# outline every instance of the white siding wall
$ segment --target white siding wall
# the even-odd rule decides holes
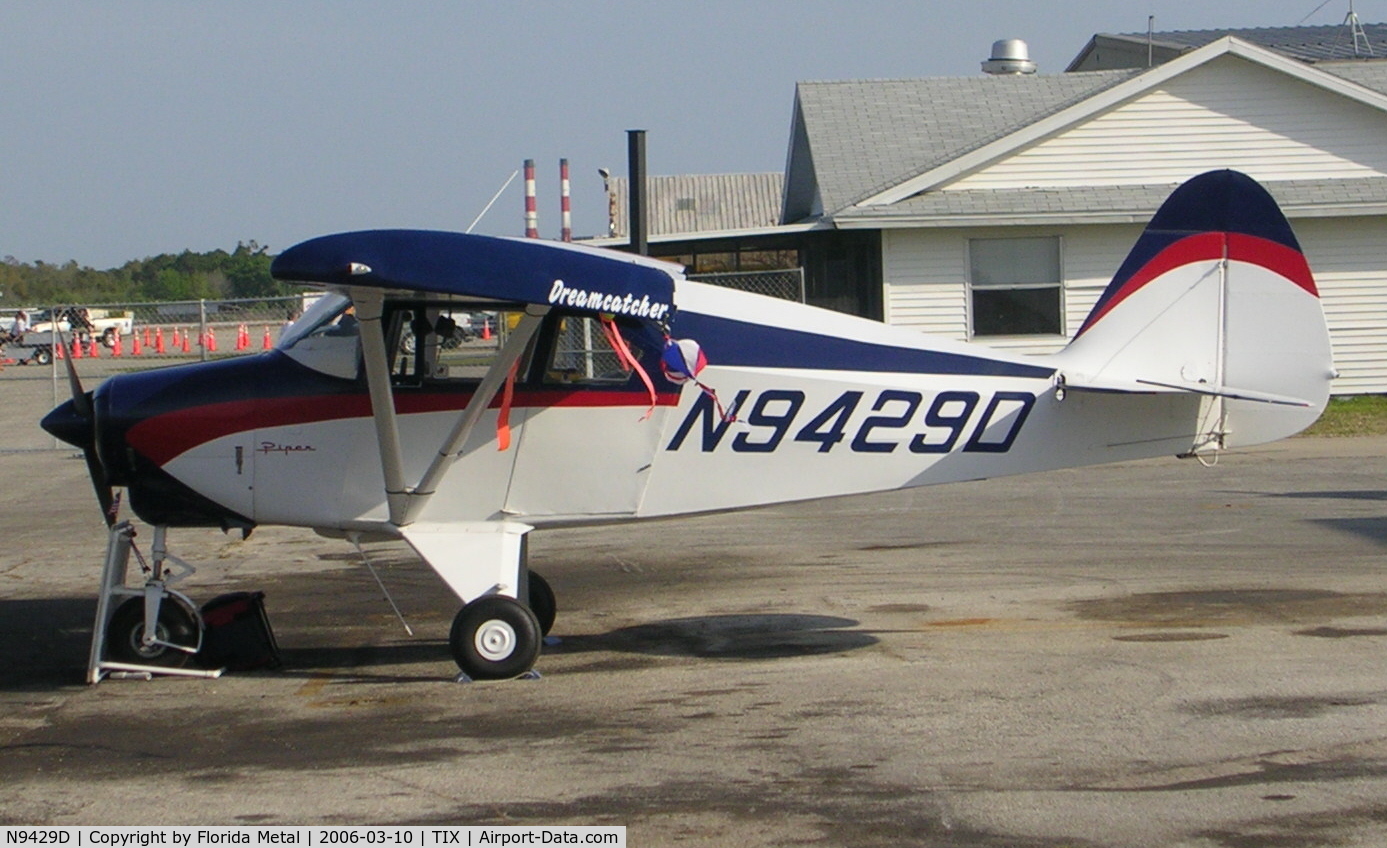
[[[1380,218],[1292,221],[1293,225],[1312,268],[1329,325],[1335,365],[1340,375],[1333,385],[1333,392],[1342,394],[1387,392],[1387,222]]]
[[[1209,169],[1227,167],[1242,170],[1260,180],[1378,176],[1387,174],[1387,114],[1236,57],[1226,55],[1171,80],[1164,89],[1154,90],[948,185],[944,190],[1016,188],[1058,186],[1176,183]]]
[[[926,333],[964,340],[968,338],[967,268],[967,240],[971,238],[1005,238],[1061,235],[1064,277],[1064,303],[1065,323],[1063,337],[992,337],[978,340],[993,347],[1026,353],[1048,353],[1060,349],[1079,327],[1142,229],[1129,224],[1125,226],[1097,226],[1067,229],[1018,227],[1011,228],[886,230],[883,234],[886,322],[917,328]]]
[[[886,322],[914,327],[928,334],[967,340],[966,239],[1062,234],[1065,283],[1064,299],[1067,337],[1074,334],[1143,229],[1135,224],[1066,228],[900,229],[883,232]],[[1387,392],[1387,222],[1379,218],[1354,219],[1310,219],[1292,222],[1316,277],[1329,325],[1339,377],[1332,390],[1339,394]],[[1016,337],[981,340],[992,347],[1027,353],[1048,353],[1062,348],[1066,339]]]
[[[883,231],[884,318],[887,323],[913,327],[925,333],[959,339],[967,338],[966,250],[960,230],[903,229]]]

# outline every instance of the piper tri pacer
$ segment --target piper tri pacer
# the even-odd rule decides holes
[[[353,232],[316,238],[288,249],[273,262],[273,276],[326,291],[269,353],[111,377],[89,394],[73,378],[74,396],[43,419],[46,430],[83,449],[109,522],[114,487],[124,487],[134,513],[155,528],[155,568],[144,586],[123,586],[129,531],[115,525],[102,586],[90,673],[174,664],[196,650],[201,624],[184,596],[167,588],[165,532],[176,527],[302,526],[346,540],[404,539],[437,573],[463,604],[451,627],[450,650],[466,676],[507,679],[530,671],[555,614],[553,593],[526,565],[526,538],[531,529],[724,510],[1165,455],[1205,455],[1291,436],[1316,420],[1327,401],[1333,371],[1328,334],[1313,278],[1289,225],[1268,193],[1242,173],[1216,170],[1188,181],[1165,201],[1067,348],[1052,356],[1019,356],[798,304],[688,281],[678,266],[621,253],[556,243],[410,230]],[[458,342],[463,323],[481,332]]]

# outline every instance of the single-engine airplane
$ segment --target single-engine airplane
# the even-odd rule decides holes
[[[1215,171],[1190,179],[1164,202],[1068,346],[1052,356],[1021,356],[795,303],[688,281],[679,266],[629,254],[567,244],[414,230],[378,230],[323,236],[290,248],[273,260],[273,276],[326,291],[269,352],[111,377],[88,394],[72,375],[74,397],[44,417],[46,430],[83,450],[109,524],[114,487],[124,487],[134,514],[155,528],[153,573],[143,586],[123,586],[130,531],[114,526],[102,585],[89,680],[113,669],[173,666],[196,650],[201,624],[185,597],[168,588],[166,529],[203,526],[248,530],[262,524],[301,526],[347,540],[402,539],[436,571],[462,604],[450,632],[456,664],[471,678],[514,678],[532,669],[555,614],[553,592],[526,564],[526,535],[535,528],[649,518],[976,479],[1162,455],[1202,455],[1291,436],[1313,422],[1326,404],[1333,371],[1327,328],[1310,269],[1285,218],[1264,188],[1236,171]],[[457,342],[462,323],[481,326],[480,338]]]

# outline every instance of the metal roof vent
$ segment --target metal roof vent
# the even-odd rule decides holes
[[[1004,39],[993,42],[990,59],[982,63],[981,67],[984,72],[991,75],[1015,75],[1036,73],[1038,67],[1029,57],[1028,46],[1023,39]]]

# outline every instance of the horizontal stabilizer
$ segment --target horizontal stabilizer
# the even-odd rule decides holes
[[[1138,380],[1139,383],[1198,394],[1280,405],[1308,408],[1316,405],[1310,401],[1266,392],[1222,386],[1159,383],[1154,381]]]
[[[1103,381],[1063,382],[1065,390],[1144,394],[1158,393],[1162,391],[1191,393],[1201,395],[1279,405],[1307,408],[1315,406],[1314,401],[1262,391],[1201,383],[1173,383],[1139,378],[1128,382],[1107,380]]]

